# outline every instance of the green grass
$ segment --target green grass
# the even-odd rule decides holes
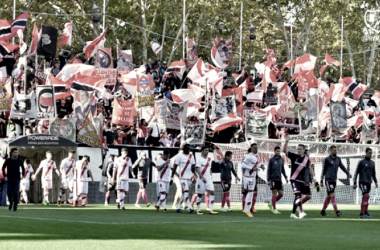
[[[304,207],[308,215],[304,220],[289,220],[290,210],[290,205],[279,205],[278,208],[283,214],[274,216],[264,204],[257,205],[258,214],[251,218],[246,217],[240,210],[240,204],[234,203],[234,211],[213,216],[208,214],[204,208],[202,216],[186,213],[178,214],[170,208],[168,214],[155,212],[154,207],[138,209],[131,205],[126,205],[127,211],[117,210],[115,204],[108,207],[100,205],[90,205],[86,208],[71,208],[66,205],[61,207],[36,205],[20,205],[17,212],[10,212],[7,207],[0,207],[0,249],[82,249],[228,249],[250,249],[254,248],[271,249],[377,249],[378,245],[378,231],[380,223],[380,206],[370,205],[370,212],[374,219],[359,220],[359,205],[339,205],[340,210],[344,213],[342,218],[337,218],[330,205],[327,219],[318,215],[322,206],[309,204]],[[217,203],[216,208],[221,206]]]

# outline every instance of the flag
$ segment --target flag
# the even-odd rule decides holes
[[[192,90],[193,93],[197,99],[198,103],[200,103],[203,97],[206,93],[205,89],[204,89],[193,84],[188,84],[188,89]]]
[[[76,127],[79,127],[84,121],[88,115],[88,111],[89,112],[94,116],[95,112],[96,99],[94,95],[94,91],[77,90],[73,89],[72,88],[74,103],[75,117]]]
[[[132,50],[123,50],[117,49],[117,69],[120,70],[133,70],[133,63]]]
[[[74,78],[74,76],[69,79],[66,81],[62,81],[55,77],[54,76],[53,74],[49,74],[48,78],[47,79],[47,85],[50,85],[64,87],[67,89],[70,88],[73,82]]]
[[[0,41],[0,58],[2,58],[11,53],[19,47],[18,45],[13,44],[2,41]]]
[[[98,148],[103,148],[103,126],[102,128],[103,121],[103,117],[101,114],[96,118],[94,118],[92,112],[89,110],[86,114],[82,124],[79,129],[77,136],[77,140],[90,146]]]
[[[258,90],[260,91],[254,91],[250,93],[246,96],[247,100],[247,102],[253,102],[262,103],[263,99],[263,97],[264,91],[262,90]]]
[[[271,82],[277,82],[277,78],[276,77],[270,68],[271,66],[271,62],[267,61],[263,62],[265,63],[257,63],[256,62],[255,67],[260,75],[261,73],[262,79],[262,90],[264,90],[264,94],[266,92],[267,84]]]
[[[222,96],[222,91],[224,86],[223,77],[220,77],[216,78],[216,79],[209,82],[209,86],[213,88],[214,88],[214,89],[219,96]]]
[[[71,46],[72,40],[72,24],[71,22],[69,23],[65,23],[65,27],[62,34],[62,37],[58,44],[58,47],[63,45],[67,45]]]
[[[122,76],[118,77],[118,81],[123,87],[125,89],[132,95],[134,95],[137,89],[137,76],[136,71],[131,71],[131,72],[125,75],[120,75]]]
[[[197,121],[195,122],[191,121],[181,120],[181,145],[185,144],[198,145],[202,145],[204,144],[206,125],[206,121]]]
[[[76,142],[76,131],[74,118],[64,119],[56,118],[51,120],[50,119],[49,130],[49,134],[53,135],[57,135],[65,138],[70,140],[74,142]]]
[[[246,79],[245,74],[245,70],[243,67],[240,74],[234,73],[232,74],[235,80],[236,85],[239,86],[246,82],[249,79]]]
[[[356,81],[354,78],[350,77],[346,77],[344,78],[343,79],[343,83],[348,89],[352,94],[356,100],[359,100],[361,96],[368,88],[368,86],[360,83],[356,83]]]
[[[27,47],[26,43],[23,40],[23,32],[20,30],[17,31],[19,39],[19,43],[20,53],[21,55],[26,51]]]
[[[187,39],[186,45],[187,43],[187,66],[189,67],[193,67],[197,61],[198,60],[198,56],[197,47],[194,39],[189,39],[187,36],[186,41]]]
[[[282,67],[281,70],[282,72],[288,69],[289,69],[294,65],[295,61],[296,60],[289,60],[291,61],[287,61]]]
[[[57,42],[58,34],[58,30],[54,27],[46,26],[42,25],[39,36],[39,40],[37,46],[37,54],[39,55],[43,55],[47,58],[55,58]]]
[[[30,45],[27,57],[29,58],[31,56],[36,54],[38,42],[38,29],[36,24],[34,22],[34,26],[32,34],[32,38],[31,45]]]
[[[295,79],[300,71],[302,68],[302,70],[307,72],[314,69],[317,57],[314,56],[309,54],[304,54],[304,55],[297,58],[296,57],[295,68],[294,73],[292,79]]]
[[[290,88],[286,82],[281,82],[283,83],[279,83],[277,92],[278,102],[281,106],[279,110],[277,112],[277,116],[280,117],[286,117],[287,112],[288,112],[291,101],[292,99],[294,102],[294,97]]]
[[[326,52],[325,58],[325,62],[326,64],[321,67],[319,72],[320,74],[321,75],[322,75],[324,71],[327,67],[328,66],[332,65],[337,66],[343,67],[342,66],[342,64],[338,61],[333,58]]]
[[[276,76],[279,72],[279,70],[277,65],[277,61],[275,53],[273,49],[270,49],[266,48],[266,53],[267,61],[271,62],[271,66],[270,68],[274,73]]]
[[[120,100],[116,98],[115,97],[114,102],[112,117],[112,123],[124,126],[134,126],[135,101],[134,97],[133,99],[125,100]]]
[[[11,108],[12,100],[12,92],[11,79],[9,78],[6,80],[1,77],[0,78],[0,91],[1,95],[0,100],[0,111],[7,111]]]
[[[96,49],[97,45],[99,45],[103,46],[105,41],[105,36],[108,29],[107,27],[102,34],[98,37],[95,40],[86,42],[86,45],[83,50],[87,59],[88,59],[94,54],[92,53],[96,53]]]
[[[210,128],[215,132],[218,132],[235,125],[238,124],[242,124],[243,122],[243,118],[238,117],[232,113],[230,113],[217,120],[216,122],[212,123]]]
[[[193,81],[193,82],[202,77],[207,73],[206,67],[202,59],[200,57],[195,64],[193,66],[189,72],[187,76],[189,79]]]
[[[213,62],[218,68],[223,69],[227,67],[228,65],[224,62],[228,61],[231,61],[232,57],[232,37],[231,37],[227,40],[225,40],[219,37],[216,37],[211,52],[211,58]]]
[[[37,103],[37,118],[42,119],[47,119],[54,118],[57,116],[56,109],[56,105],[54,88],[53,86],[45,85],[37,85],[36,87]]]
[[[96,62],[95,66],[98,68],[113,68],[112,50],[109,48],[99,47],[98,45],[98,48],[96,56]]]
[[[217,97],[213,91],[212,109],[211,115],[211,119],[217,119],[221,118],[230,113],[232,113],[237,116],[235,97],[234,95],[229,96],[225,97]]]
[[[340,102],[335,102],[331,100],[330,101],[330,105],[331,123],[332,127],[337,128],[346,128],[347,126],[346,107],[345,99]]]
[[[180,61],[176,61],[172,62],[168,68],[166,70],[164,74],[164,77],[170,73],[172,73],[178,77],[180,79],[184,78],[183,77],[183,75],[186,69],[186,65],[184,60],[182,58]]]
[[[27,95],[23,94],[20,94],[16,91],[15,90],[12,102],[10,117],[13,118],[19,118],[17,119],[24,118],[36,118],[36,99],[33,91],[31,93]]]
[[[178,103],[177,102],[173,102],[168,99],[165,98],[160,100],[155,101],[155,116],[157,119],[158,123],[160,123],[164,125],[167,129],[177,129],[181,127],[180,123],[181,119],[182,121],[186,121],[187,111],[188,107],[188,103],[187,101]]]
[[[198,103],[198,99],[190,89],[179,89],[171,91],[171,94],[173,101],[178,103],[187,102],[187,111],[186,116],[189,117],[196,116],[199,111],[199,109],[202,106]]]
[[[69,64],[83,64],[83,62],[79,59],[78,58],[79,54],[75,55],[69,62],[66,63]]]
[[[95,69],[96,68],[92,65],[82,64],[65,64],[65,65],[56,77],[62,81],[66,81],[75,75],[79,74],[83,76],[92,76]]]
[[[300,111],[298,114],[299,126],[300,131],[300,135],[304,135],[315,134],[316,132],[316,127],[314,130],[313,123],[313,118],[306,115],[302,115]]]
[[[340,83],[335,83],[337,84],[331,84],[328,94],[326,95],[326,99],[325,104],[327,104],[330,99],[335,102],[340,102],[345,96],[346,91],[347,93],[347,87]]]
[[[375,92],[373,96],[370,98],[375,101],[378,107],[380,107],[380,91],[375,90],[374,92]]]
[[[140,96],[147,96],[154,95],[154,89],[155,85],[153,77],[153,75],[149,74],[141,73],[143,74],[136,74],[136,84],[139,97]]]
[[[7,41],[11,38],[13,37],[17,37],[17,33],[19,29],[23,33],[27,23],[29,12],[30,11],[28,11],[15,18],[13,21],[9,23],[8,21],[4,20],[0,20],[0,40],[3,41]]]
[[[88,91],[92,91],[96,90],[101,91],[103,90],[106,83],[106,79],[98,77],[90,76],[85,76],[78,74],[80,75],[76,75],[71,86],[71,89],[78,90]]]
[[[162,46],[157,43],[156,43],[152,41],[151,40],[151,44],[150,42],[153,51],[156,55],[162,50]]]

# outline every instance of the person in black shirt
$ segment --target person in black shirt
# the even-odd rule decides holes
[[[21,176],[24,176],[25,172],[24,164],[22,159],[18,157],[18,149],[16,148],[12,148],[11,151],[11,157],[6,160],[5,161],[2,167],[2,171],[5,179],[6,182],[7,180],[7,193],[9,201],[9,210],[12,210],[12,206],[15,212],[17,211],[17,207],[19,199],[19,195],[20,185]],[[22,175],[20,175],[20,167],[22,171]],[[7,169],[7,171],[4,170]]]
[[[290,139],[288,135],[287,135],[283,150],[283,151],[291,162],[291,175],[290,179],[293,191],[295,196],[292,213],[291,212],[290,218],[298,219],[302,219],[307,215],[302,209],[302,199],[301,190],[305,182],[305,168],[309,167],[309,171],[312,176],[314,176],[314,173],[310,165],[310,160],[305,154],[306,149],[304,144],[299,144],[297,148],[297,154],[288,151],[288,143]],[[298,218],[295,214],[298,207],[299,216]]]
[[[114,163],[115,155],[112,155],[112,153],[109,157],[109,162],[108,162],[106,167],[107,183],[107,190],[105,198],[105,206],[108,206],[110,199],[112,189],[113,190],[115,191],[115,195],[117,195],[117,192],[115,188],[115,184],[112,184],[112,178],[114,169]]]
[[[60,105],[57,106],[57,110],[58,118],[62,118],[61,119],[65,117],[65,116],[69,114],[68,109],[66,103],[66,99],[61,99],[60,101]]]

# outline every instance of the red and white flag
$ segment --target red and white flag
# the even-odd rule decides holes
[[[345,96],[345,94],[347,91],[347,87],[340,83],[336,83],[338,84],[331,84],[329,91],[329,92],[326,96],[325,104],[328,104],[330,99],[335,102],[341,102]]]
[[[273,49],[270,49],[266,48],[266,53],[267,61],[271,62],[271,67],[270,67],[272,71],[273,71],[275,75],[277,75],[279,71],[277,64],[277,61],[275,53]]]
[[[193,84],[188,84],[188,87],[191,91],[192,89],[193,94],[196,96],[198,103],[200,103],[203,97],[206,93],[205,89],[204,89]]]
[[[34,26],[32,34],[32,38],[31,45],[30,45],[27,57],[29,58],[31,56],[36,54],[37,47],[38,43],[38,29],[36,24],[34,24]]]
[[[85,76],[78,74],[80,75],[76,75],[71,86],[71,89],[78,90],[88,91],[92,91],[96,90],[101,91],[103,90],[105,85],[107,81],[108,80],[100,77],[89,76]]]
[[[170,74],[168,73],[173,73],[175,75],[180,79],[184,78],[183,77],[183,75],[186,69],[186,65],[184,60],[182,58],[180,61],[176,61],[172,62],[165,72],[164,77],[168,75]]]
[[[74,76],[69,79],[66,81],[62,81],[55,77],[54,76],[53,74],[49,74],[48,79],[47,77],[46,85],[50,85],[64,87],[67,89],[70,88],[73,82],[74,78]]]
[[[119,78],[118,76],[118,80],[122,85],[130,94],[134,95],[137,89],[137,75],[136,71],[131,71],[130,73],[123,75],[122,74]]]
[[[206,74],[208,70],[206,68],[205,64],[201,58],[200,57],[194,65],[189,72],[187,76],[189,79],[193,81],[193,82],[202,77]]]
[[[223,84],[223,77],[219,77],[215,79],[210,81],[210,85],[216,92],[217,93],[218,93],[220,97],[222,96]]]
[[[273,82],[277,82],[277,79],[274,73],[271,69],[271,65],[272,65],[270,61],[266,61],[263,63],[256,63],[255,66],[259,74],[260,73],[262,77],[262,91],[263,89],[265,94],[267,88],[267,84]]]
[[[188,101],[187,116],[188,117],[194,116],[199,112],[199,108],[201,108],[201,106],[198,102],[198,100],[196,96],[194,94],[191,89],[179,89],[171,91],[171,94],[173,101],[179,103]]]
[[[247,83],[248,79],[246,79],[245,74],[245,70],[243,67],[240,74],[234,73],[232,74],[235,80],[235,82],[237,86],[241,86],[242,84],[246,83],[246,84],[249,84]]]
[[[347,77],[343,78],[343,83],[348,89],[352,94],[356,100],[359,100],[361,96],[368,88],[368,86],[360,83],[357,83],[355,79],[352,77]]]
[[[289,61],[288,61],[282,66],[281,71],[284,71],[291,68],[294,64],[295,62],[295,60],[291,60]]]
[[[374,92],[375,92],[373,96],[370,98],[375,101],[378,107],[380,107],[380,91],[375,90]]]
[[[263,101],[263,97],[264,91],[262,90],[258,91],[254,91],[250,93],[246,96],[247,100],[247,102],[254,102],[261,103]]]
[[[189,67],[193,67],[197,61],[198,59],[198,54],[196,44],[194,39],[189,39],[188,37],[186,38],[187,42],[187,66]]]
[[[216,37],[211,52],[211,58],[213,62],[218,68],[223,69],[227,67],[228,65],[224,62],[231,61],[232,57],[232,37],[231,37],[227,40],[225,40],[219,37]]]
[[[24,32],[25,27],[26,27],[29,14],[29,10],[16,18],[11,22],[10,23],[6,20],[0,20],[0,41],[8,41],[10,38],[19,36],[18,35],[18,29],[19,31]]]
[[[159,44],[152,41],[151,40],[151,44],[150,42],[153,51],[156,55],[162,50],[162,46]]]
[[[304,71],[308,72],[312,70],[314,70],[316,62],[317,57],[314,56],[309,54],[304,54],[306,55],[301,56],[296,59],[295,66],[294,74],[292,78],[293,79],[295,79],[302,68],[303,72]]]
[[[213,124],[212,123],[210,128],[215,132],[218,132],[235,125],[238,124],[242,124],[243,122],[243,118],[238,117],[232,113],[230,113],[219,119],[215,122]]]
[[[98,37],[95,40],[86,42],[86,45],[83,50],[87,59],[89,59],[95,52],[96,54],[96,48],[99,44],[102,48],[103,47],[105,40],[105,36],[108,29],[107,27],[102,34]]]
[[[134,124],[135,98],[127,100],[119,100],[115,97],[114,102],[112,117],[112,123],[124,126],[133,126]]]
[[[71,46],[72,40],[72,24],[71,22],[69,23],[65,23],[65,27],[62,34],[62,37],[58,44],[58,47],[62,45],[67,45]]]
[[[2,58],[8,54],[12,52],[18,48],[19,48],[19,46],[14,44],[8,43],[4,41],[0,41],[0,58]]]
[[[88,76],[92,76],[95,69],[96,68],[92,65],[82,64],[66,64],[59,73],[56,77],[62,81],[66,81],[76,74],[79,74],[83,76],[85,75]]]
[[[322,75],[326,68],[331,65],[335,66],[339,66],[342,67],[342,64],[338,61],[333,58],[326,52],[325,58],[325,62],[326,64],[321,67],[319,72],[320,74],[321,75]]]
[[[287,83],[288,82],[280,82],[278,86],[277,94],[274,95],[278,97],[278,104],[280,104],[281,105],[279,109],[277,111],[277,116],[282,117],[286,117],[286,115],[289,109],[290,103],[293,101],[291,100],[295,101],[293,94],[290,88]]]
[[[18,33],[19,41],[20,54],[22,55],[26,50],[27,48],[27,46],[23,39],[23,32],[20,30],[18,30],[17,33]]]

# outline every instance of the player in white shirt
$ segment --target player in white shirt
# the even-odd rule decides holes
[[[156,209],[159,213],[160,207],[160,205],[162,205],[164,214],[165,213],[167,213],[166,204],[166,198],[169,192],[169,184],[173,183],[172,182],[170,178],[170,172],[173,167],[170,161],[170,154],[168,150],[164,150],[163,155],[159,157],[158,158],[156,162],[157,174],[157,183],[160,194],[160,198],[155,206]]]
[[[250,211],[252,202],[254,188],[256,183],[256,176],[258,169],[260,166],[259,162],[259,158],[257,154],[258,148],[256,143],[252,143],[250,148],[251,152],[243,158],[241,165],[242,165],[242,171],[243,179],[242,177],[243,187],[243,198],[245,202],[243,212],[244,213],[249,217],[253,217],[253,216]],[[265,168],[262,166],[260,167],[264,170]]]
[[[29,191],[30,185],[30,177],[33,175],[34,171],[34,170],[31,164],[30,165],[30,160],[26,158],[24,161],[25,174],[22,177],[20,184],[20,191],[24,200],[25,204],[28,204],[28,199],[27,192]]]
[[[60,168],[61,176],[61,183],[59,195],[58,199],[57,204],[59,207],[61,205],[61,201],[63,194],[67,195],[67,191],[69,191],[69,203],[72,204],[73,200],[74,175],[73,174],[75,166],[75,150],[70,150],[69,153],[68,157],[63,159],[61,162]]]
[[[171,175],[172,179],[176,171],[177,167],[179,167],[179,175],[182,188],[182,195],[180,200],[177,206],[177,208],[176,212],[181,213],[183,212],[180,208],[180,207],[183,201],[185,201],[190,213],[194,212],[194,210],[190,207],[189,194],[189,190],[190,180],[194,177],[192,173],[193,173],[195,166],[195,162],[194,157],[190,152],[190,146],[189,144],[185,144],[184,146],[183,144],[183,153],[179,153],[175,159],[174,168],[172,172],[172,177]]]
[[[196,182],[195,193],[199,196],[196,198],[197,208],[197,214],[202,216],[201,207],[201,197],[205,194],[206,190],[209,194],[210,214],[215,215],[219,213],[214,211],[214,202],[215,198],[214,187],[211,174],[212,160],[208,155],[209,151],[208,147],[204,146],[201,149],[201,156],[197,159],[195,167],[197,179],[196,177]]]
[[[114,164],[113,179],[113,184],[114,184],[116,180],[117,197],[117,201],[119,210],[120,208],[125,211],[124,202],[125,195],[128,195],[129,187],[128,180],[129,182],[129,173],[131,173],[134,179],[136,177],[133,173],[132,168],[132,164],[131,159],[127,156],[128,152],[128,148],[122,148],[121,151],[121,156],[116,159]]]
[[[75,206],[78,206],[78,202],[80,197],[81,197],[81,207],[85,207],[86,202],[88,193],[88,174],[91,178],[92,182],[94,185],[94,181],[89,164],[89,157],[85,154],[82,159],[76,162],[76,165],[74,169],[74,177],[76,186],[75,187],[76,197],[76,201]],[[75,205],[70,205],[73,206]]]
[[[60,174],[56,166],[56,164],[54,160],[52,160],[52,154],[50,151],[46,151],[46,159],[41,161],[39,167],[36,172],[32,177],[33,182],[34,181],[41,170],[42,170],[42,174],[41,178],[42,188],[44,191],[44,198],[42,204],[45,205],[49,205],[49,192],[52,188],[53,187],[52,180],[53,179],[52,172],[54,169],[59,178]]]
[[[175,145],[178,141],[178,138],[173,139],[173,135],[171,134],[169,134],[167,138],[163,138],[162,137],[161,142],[164,146],[165,147],[175,147]]]

